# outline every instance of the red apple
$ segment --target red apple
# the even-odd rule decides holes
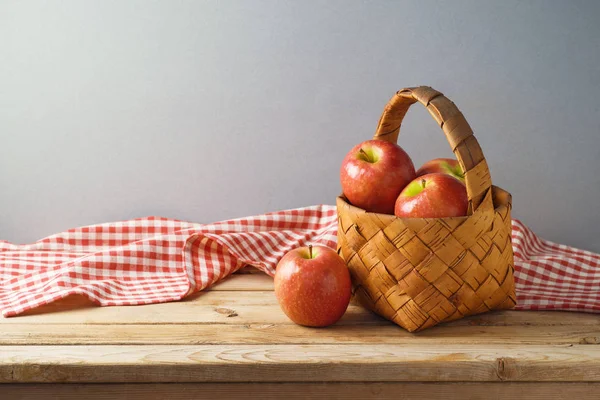
[[[454,159],[448,158],[436,158],[425,163],[417,170],[416,175],[420,176],[432,173],[441,173],[450,175],[458,179],[464,183],[464,173],[458,161]]]
[[[468,204],[468,200],[465,185],[457,179],[447,174],[434,173],[418,177],[410,183],[405,188],[398,197],[395,206],[395,215],[399,217],[408,218],[437,218],[462,216],[466,215]]]
[[[416,176],[414,166],[408,154],[398,145],[383,140],[368,140],[354,147],[346,156],[343,161],[340,174],[342,191],[351,204],[370,212],[393,214],[395,201],[402,190]]]
[[[276,297],[284,313],[294,322],[300,325],[315,327],[322,327],[330,325],[338,321],[346,311],[351,297],[351,281],[349,271],[344,261],[333,249],[322,246],[296,248],[286,253],[277,266],[274,280]]]

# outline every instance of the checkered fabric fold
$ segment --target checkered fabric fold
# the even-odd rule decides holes
[[[83,295],[102,306],[147,304],[174,301],[210,286],[246,265],[252,265],[272,276],[278,261],[290,249],[310,243],[336,247],[337,217],[335,206],[314,206],[207,224],[199,224],[157,217],[152,217],[83,227],[53,235],[28,245],[16,245],[0,240],[0,309],[6,318],[74,294]],[[513,241],[518,309],[587,311],[600,313],[600,255],[540,239],[521,222],[513,220]]]

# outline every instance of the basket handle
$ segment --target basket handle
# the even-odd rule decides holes
[[[453,102],[439,92],[429,87],[422,86],[414,88],[405,88],[395,94],[390,100],[385,107],[373,139],[385,140],[396,144],[398,138],[400,127],[403,119],[410,106],[417,101],[424,105],[443,131],[451,147],[465,174],[465,183],[469,201],[468,216],[480,207],[493,209],[492,201],[483,201],[491,188],[492,184],[488,166],[484,156],[471,128],[463,115]]]

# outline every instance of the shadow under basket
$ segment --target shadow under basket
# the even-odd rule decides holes
[[[465,181],[469,203],[468,216],[443,218],[399,218],[392,215],[372,213],[351,205],[344,196],[337,197],[338,225],[338,252],[345,260],[350,270],[355,296],[362,305],[411,332],[422,330],[440,323],[498,309],[509,309],[515,306],[514,269],[511,236],[511,194],[492,185],[486,161],[468,123],[453,103],[440,93],[428,87],[420,87],[401,90],[388,103],[380,120],[374,139],[396,142],[402,120],[410,105],[418,101],[425,105],[444,132],[465,174]]]

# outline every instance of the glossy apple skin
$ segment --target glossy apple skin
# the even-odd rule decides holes
[[[460,180],[464,185],[464,174],[462,168],[459,163],[456,159],[446,158],[436,158],[425,163],[417,170],[416,175],[421,176],[432,173],[441,173],[450,175]]]
[[[466,215],[468,204],[468,200],[465,185],[457,179],[447,174],[436,173],[419,176],[407,186],[398,197],[395,206],[395,215],[402,218],[433,218],[456,217]],[[424,188],[421,186],[424,180]]]
[[[416,177],[414,166],[412,160],[404,150],[396,144],[380,140],[370,140],[359,144],[350,150],[343,160],[340,173],[342,191],[351,204],[370,212],[393,214],[395,201],[404,187]],[[373,162],[366,161],[361,149],[369,153],[377,154],[377,160]]]
[[[343,260],[333,249],[322,246],[314,246],[312,250],[314,259],[308,258],[309,252],[308,247],[302,247],[289,251],[280,261],[277,266],[274,280],[276,297],[284,313],[296,324],[312,327],[324,327],[335,323],[342,317],[348,306],[351,295],[351,280],[348,268]]]

